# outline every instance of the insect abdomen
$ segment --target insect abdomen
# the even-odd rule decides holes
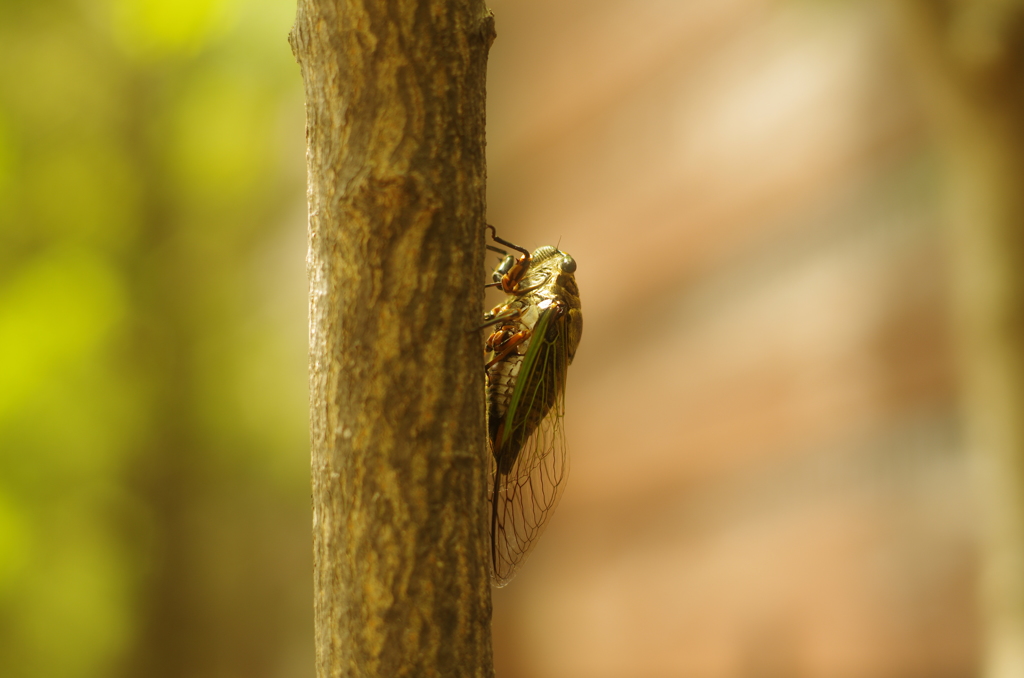
[[[554,364],[534,365],[529,368],[523,367],[530,353],[528,344],[523,344],[525,355],[518,354],[508,357],[508,368],[496,369],[500,364],[494,365],[488,373],[489,432],[491,437],[492,449],[500,473],[508,474],[514,465],[524,445],[554,405],[559,393],[559,368]],[[543,313],[544,319],[535,325],[535,329],[539,334],[531,337],[530,342],[541,342],[547,345],[558,332],[558,315],[552,308]],[[564,362],[561,369],[564,377]]]
[[[507,411],[523,360],[523,355],[515,353],[491,366],[487,373],[487,415],[489,435],[492,445],[492,449],[496,449],[497,435],[501,423]]]

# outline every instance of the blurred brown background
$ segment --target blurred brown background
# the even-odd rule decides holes
[[[505,237],[528,247],[557,243],[576,258],[587,328],[569,380],[566,424],[573,462],[566,494],[540,544],[515,582],[494,594],[495,659],[501,678],[967,678],[980,675],[982,638],[977,603],[979,520],[958,407],[938,157],[897,27],[881,3],[830,0],[492,0],[499,35],[491,51],[489,87],[489,217]],[[4,0],[0,5],[0,675],[12,678],[312,676],[313,666],[306,383],[305,212],[301,80],[285,39],[295,10],[290,0]]]
[[[518,579],[495,595],[496,655],[503,676],[959,677],[977,675],[978,635],[974,606],[975,524],[952,375],[943,234],[936,211],[936,162],[890,17],[871,4],[756,1],[518,2],[495,3],[500,36],[492,52],[489,125],[490,219],[532,245],[558,240],[577,260],[587,328],[569,382],[566,419],[573,467],[565,497],[538,549]]]

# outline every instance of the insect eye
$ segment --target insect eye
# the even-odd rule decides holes
[[[574,259],[568,254],[563,253],[563,258],[561,264],[561,270],[566,273],[573,273],[576,271],[577,265]]]

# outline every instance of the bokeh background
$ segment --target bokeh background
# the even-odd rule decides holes
[[[489,218],[505,237],[530,247],[557,243],[576,258],[587,327],[569,381],[566,424],[573,462],[567,490],[545,536],[516,581],[494,594],[496,667],[501,678],[969,678],[979,675],[978,516],[959,412],[937,152],[891,17],[874,2],[831,0],[490,0],[498,22],[489,75]],[[313,675],[311,544],[307,424],[304,149],[301,77],[285,40],[295,12],[292,0],[0,0],[0,674],[6,678],[284,678]]]

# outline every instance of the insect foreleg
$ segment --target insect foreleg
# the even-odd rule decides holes
[[[485,227],[491,231],[492,240],[519,252],[528,258],[530,256],[530,252],[524,248],[520,247],[497,236],[495,226],[488,224]]]
[[[519,283],[530,265],[531,255],[529,251],[510,242],[504,240],[497,236],[495,227],[488,224],[486,228],[490,229],[493,240],[523,254],[517,260],[503,250],[487,245],[488,249],[503,254],[504,258],[493,274],[494,282],[500,283],[501,289],[507,293],[512,293],[516,291]]]
[[[523,288],[517,288],[510,290],[505,290],[510,294],[519,295],[523,295],[536,290],[542,287],[546,284],[546,281],[529,287]]]

